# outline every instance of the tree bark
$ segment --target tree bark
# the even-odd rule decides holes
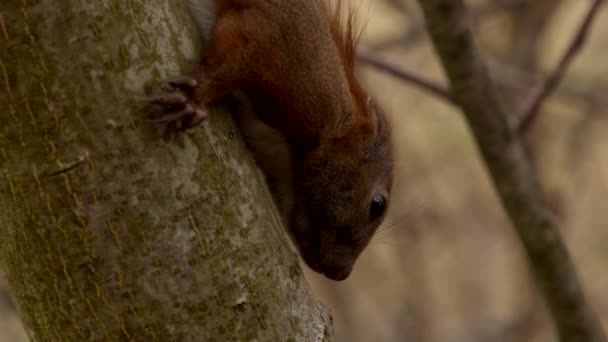
[[[239,137],[228,111],[220,105],[212,110],[210,120],[197,129],[162,140],[144,116],[155,109],[138,100],[158,88],[164,78],[190,70],[200,53],[198,33],[182,1],[156,1],[4,0],[0,6],[0,265],[6,273],[31,338],[40,341],[111,341],[132,340],[165,341],[294,340],[317,341],[332,340],[331,319],[327,311],[314,300],[261,177]]]

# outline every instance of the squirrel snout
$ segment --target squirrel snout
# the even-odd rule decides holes
[[[352,270],[352,264],[351,264],[347,266],[331,266],[324,270],[323,274],[328,278],[335,281],[341,281],[346,279],[350,274]]]
[[[327,259],[320,262],[313,256],[309,254],[301,254],[305,262],[310,268],[316,272],[325,275],[329,279],[336,281],[340,281],[344,280],[349,276],[352,271],[353,266],[353,262],[343,262],[336,260]]]

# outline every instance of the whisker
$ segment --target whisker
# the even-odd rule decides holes
[[[409,218],[410,219],[415,215],[424,211],[422,210],[427,207],[427,198],[422,198],[412,202],[413,205],[408,206],[406,210],[402,213],[397,216],[393,217],[389,217],[379,228],[375,234],[379,234],[390,230],[394,228],[399,228],[403,227],[403,223],[407,222]]]
[[[369,246],[373,246],[371,245],[378,246],[398,246],[399,244],[395,242],[379,242],[371,241],[369,244]]]

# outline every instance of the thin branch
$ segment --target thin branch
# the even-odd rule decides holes
[[[381,58],[371,51],[367,49],[359,47],[357,50],[357,57],[360,61],[373,66],[390,74],[410,83],[412,83],[438,97],[443,100],[453,104],[454,102],[448,89],[435,82],[406,69],[394,63],[392,63]]]
[[[414,46],[423,41],[423,39],[421,39],[425,37],[425,30],[423,24],[412,26],[405,32],[395,37],[390,37],[383,40],[378,41],[370,43],[368,46],[375,51],[379,51],[391,48],[397,48],[406,49]]]
[[[494,72],[500,75],[495,81],[501,85],[520,92],[530,90],[530,84],[537,84],[529,91],[530,95],[519,118],[521,118],[518,128],[521,132],[527,130],[534,120],[547,96],[556,91],[557,86],[561,80],[569,64],[583,44],[587,36],[591,24],[602,0],[596,0],[586,17],[573,40],[567,49],[554,71],[548,76],[531,75],[527,72],[502,63]],[[384,46],[372,44],[372,48],[359,48],[357,57],[361,61],[393,76],[415,85],[449,103],[454,104],[448,89],[434,81],[430,80],[380,56],[376,51],[382,50]],[[570,88],[564,90],[564,95],[573,98],[595,103],[604,102],[604,97],[591,89],[586,90]],[[399,37],[400,47],[408,47],[408,44],[417,42],[417,38],[424,36],[423,26],[415,26],[408,31],[405,37]],[[490,14],[498,7],[513,7],[519,4],[519,0],[505,0],[498,6],[489,6],[476,9],[471,16],[475,18]],[[507,73],[502,69],[508,68]],[[514,78],[514,73],[519,76]]]
[[[539,115],[540,109],[546,98],[552,93],[562,80],[569,66],[578,52],[580,51],[586,40],[592,23],[600,7],[604,1],[602,0],[594,0],[575,35],[554,69],[543,82],[536,87],[532,92],[523,108],[521,120],[517,130],[521,133],[526,132]]]
[[[547,77],[546,74],[524,70],[493,57],[486,55],[486,61],[490,68],[491,74],[495,82],[506,89],[514,92],[517,96],[524,97],[529,94],[534,85],[538,84]],[[602,91],[600,86],[591,82],[579,82],[571,79],[571,81],[555,89],[554,94],[559,97],[563,97],[566,101],[572,101],[578,104],[589,105],[597,105],[604,104],[608,107],[608,101]]]
[[[389,74],[397,78],[421,88],[427,91],[432,95],[450,104],[455,104],[451,97],[448,89],[440,84],[403,67],[396,63],[388,61],[373,49],[359,47],[357,56],[360,61]],[[487,59],[496,83],[510,91],[516,92],[523,95],[530,92],[530,84],[540,83],[544,76],[519,69],[511,65],[499,61],[495,59]],[[586,104],[603,104],[608,102],[600,91],[596,91],[597,86],[593,86],[581,88],[579,84],[576,86],[564,87],[555,90],[559,95],[574,101],[582,102]]]
[[[553,317],[560,341],[607,342],[600,321],[585,297],[574,264],[562,239],[557,221],[543,197],[539,182],[531,166],[520,137],[511,122],[512,118],[504,109],[496,93],[495,86],[478,51],[470,29],[464,0],[418,0],[424,13],[428,31],[450,82],[452,97],[462,110],[470,126],[502,204],[512,223],[527,254],[532,273]]]

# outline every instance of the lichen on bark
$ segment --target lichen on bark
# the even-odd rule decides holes
[[[200,53],[195,28],[182,1],[108,1],[26,0],[3,2],[0,8],[0,111],[3,123],[0,130],[0,263],[14,291],[21,312],[32,339],[43,341],[121,340],[182,341],[217,340],[331,340],[330,316],[312,297],[260,176],[240,139],[228,111],[220,103],[212,109],[210,120],[200,128],[162,140],[144,116],[155,109],[144,104],[141,97],[159,88],[163,79],[192,68]]]

